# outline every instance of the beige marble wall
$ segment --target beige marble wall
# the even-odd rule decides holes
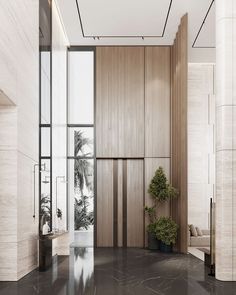
[[[39,120],[38,116],[39,100],[39,53],[38,34],[39,22],[38,17],[39,11],[38,6],[40,1],[34,0],[23,0],[19,1],[9,0],[0,2],[1,35],[0,44],[0,93],[9,99],[12,106],[0,106],[0,221],[1,225],[0,240],[0,280],[18,280],[38,266],[38,182],[38,167],[35,176],[36,183],[34,188],[34,166],[38,161],[38,128]],[[66,114],[66,51],[67,43],[56,7],[53,1],[53,51],[52,55],[53,63],[53,104],[55,108],[53,115],[53,122],[54,158],[55,162],[53,174],[54,180],[54,186],[53,191],[55,196],[55,175],[65,175],[66,165],[66,117],[60,114]],[[36,218],[33,218],[34,210],[34,189],[36,194]],[[60,198],[65,201],[65,184]],[[66,217],[64,213],[63,227],[65,227]],[[65,249],[65,242],[63,241],[63,249]],[[57,249],[61,250],[59,246],[57,242]]]
[[[215,66],[212,64],[189,64],[188,69],[188,223],[193,224],[203,229],[208,229],[210,225],[210,197],[214,198],[215,186],[215,140],[214,136],[215,124],[215,106],[214,83],[214,78]]]
[[[217,135],[216,158],[216,278],[225,281],[236,281],[236,192],[235,188],[236,182],[236,152],[235,148],[236,132],[235,124],[236,112],[236,24],[236,4],[235,0],[216,0],[216,84],[217,88],[216,92],[217,116]]]
[[[10,0],[8,1],[0,1],[1,36],[0,41],[0,90],[7,96],[14,106],[0,107],[0,161],[1,165],[0,178],[0,221],[1,225],[0,244],[1,251],[0,258],[0,280],[17,280],[26,274],[37,266],[37,246],[38,220],[33,218],[33,167],[38,161],[38,96],[39,92],[38,85],[39,78],[38,73],[38,0],[26,0],[18,1]],[[38,197],[36,193],[36,205],[38,202]]]

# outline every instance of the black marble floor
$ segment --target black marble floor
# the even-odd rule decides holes
[[[32,295],[36,294],[51,295],[55,294],[62,295],[82,295],[86,294],[101,295],[151,295],[155,294],[162,295],[206,295],[204,294],[231,295],[236,294],[236,283],[224,282],[217,281],[213,278],[208,276],[208,271],[204,266],[203,262],[191,255],[171,254],[163,254],[141,249],[114,249],[72,248],[70,257],[59,257],[52,269],[44,273],[40,273],[36,270],[26,276],[18,282],[0,282],[0,294],[5,295]]]

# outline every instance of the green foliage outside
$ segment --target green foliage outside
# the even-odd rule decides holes
[[[46,194],[47,195],[42,195],[40,201],[40,228],[42,231],[42,228],[46,221],[49,223],[49,227],[50,225],[50,209],[51,203],[50,196]]]
[[[74,131],[74,155],[77,157],[82,157],[75,160],[74,169],[74,177],[75,197],[74,202],[75,200],[74,207],[74,229],[77,230],[84,229],[88,230],[89,226],[94,224],[94,215],[93,211],[89,211],[90,204],[89,200],[93,197],[85,195],[89,192],[93,192],[93,167],[90,161],[85,157],[91,157],[92,155],[90,152],[86,153],[85,151],[88,146],[92,145],[92,141],[89,138],[85,137],[82,131]],[[86,190],[88,192],[83,192]]]

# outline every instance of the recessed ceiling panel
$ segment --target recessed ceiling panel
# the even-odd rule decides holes
[[[189,52],[189,62],[214,62],[215,60],[215,42],[215,34],[214,5],[213,0],[115,0],[54,0],[58,5],[63,23],[67,34],[70,45],[91,46],[129,46],[172,45],[177,32],[181,17],[188,12],[188,22],[189,28],[188,32]],[[192,45],[195,41],[195,46]],[[212,3],[211,9],[209,9]]]
[[[149,37],[154,36],[159,37],[163,36],[168,17],[171,7],[172,0],[148,0],[144,1],[134,0],[109,0],[111,1],[103,0],[74,0],[77,1],[78,14],[82,28],[83,37],[90,37],[94,36],[101,37],[135,37],[140,36]]]
[[[214,48],[215,46],[215,1],[212,1],[207,12],[206,13],[205,17],[202,21],[201,26],[200,26],[193,45],[194,48]]]

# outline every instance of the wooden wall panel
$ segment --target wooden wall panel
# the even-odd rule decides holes
[[[170,47],[146,47],[145,50],[145,157],[170,157],[170,91],[171,87],[170,62]]]
[[[144,47],[97,47],[96,52],[96,149],[97,157],[144,157]]]
[[[148,194],[148,190],[150,182],[159,166],[163,167],[168,179],[170,180],[170,158],[145,158],[145,163],[144,161],[145,167],[145,205],[149,206],[150,208],[153,204],[152,197]],[[170,204],[171,203],[167,202],[166,203],[160,204],[157,211],[157,216],[170,216]],[[148,216],[145,216],[145,229],[147,228],[148,224],[149,224],[149,220]],[[146,229],[145,231],[145,246],[147,246],[147,234]]]
[[[112,49],[106,47],[98,48],[96,50],[96,153],[97,157],[109,157],[118,156],[118,141],[117,143],[118,135],[118,99],[122,96],[120,92],[122,91],[120,85],[124,85],[123,78],[119,73],[121,72],[120,67],[119,60],[122,65],[122,57],[118,58],[113,57],[119,53],[114,49],[110,50]]]
[[[112,247],[113,245],[113,186],[113,160],[97,160],[97,202],[96,200],[97,208],[97,222],[96,226],[97,230],[97,247]]]
[[[144,196],[143,198],[144,192],[144,185],[143,160],[127,160],[127,247],[144,247]]]
[[[98,162],[110,158],[112,163],[109,167],[111,175],[106,177],[98,174],[103,170],[97,170],[97,184],[98,188],[97,207],[97,215],[101,225],[103,221],[102,212],[103,201],[111,206],[111,213],[106,213],[110,222],[108,231],[102,229],[100,240],[99,225],[97,227],[98,246],[141,247],[145,246],[145,231],[144,208],[145,198],[148,199],[147,192],[148,183],[153,175],[154,171],[161,165],[169,172],[170,154],[170,117],[171,63],[170,47],[98,47],[96,52],[96,154]],[[160,215],[170,215],[169,203],[160,210]],[[145,158],[145,180],[144,177],[144,160],[132,158]],[[104,184],[98,184],[102,180]],[[100,198],[102,202],[98,205]],[[104,191],[104,196],[100,196]]]
[[[171,137],[171,176],[172,184],[179,190],[179,194],[178,198],[172,201],[171,208],[171,212],[172,218],[176,221],[179,226],[177,248],[180,252],[187,253],[187,199],[187,152],[187,84],[188,62],[188,46],[187,42],[188,26],[188,21],[187,14],[181,18],[181,22],[178,30],[174,44],[171,50],[172,81],[171,114],[172,130]]]
[[[119,131],[123,131],[119,135],[119,156],[132,157],[144,157],[144,47],[134,47],[130,48],[124,47],[125,61],[125,65],[124,80],[125,78],[124,97],[123,95],[124,102],[123,106],[119,111],[120,119]]]

